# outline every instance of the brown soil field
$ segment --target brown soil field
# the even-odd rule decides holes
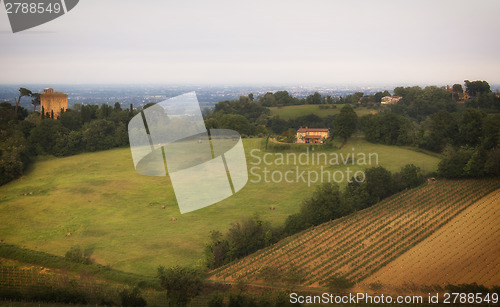
[[[470,283],[475,282],[489,287],[500,284],[500,189],[499,189],[476,202],[426,239],[365,280],[366,284],[379,282],[383,285],[397,287],[407,283],[418,285],[438,285]]]

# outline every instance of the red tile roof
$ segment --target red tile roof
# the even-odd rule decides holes
[[[300,133],[315,132],[329,132],[329,129],[327,128],[301,128],[296,132]]]

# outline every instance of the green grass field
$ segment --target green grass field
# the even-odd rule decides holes
[[[330,109],[320,109],[318,105],[298,105],[279,107],[270,107],[271,112],[271,116],[278,115],[282,119],[286,120],[295,118],[301,116],[310,114],[314,114],[320,117],[326,117],[330,115],[334,115],[339,113],[341,108],[345,105],[340,104],[336,104],[336,109],[328,108]],[[368,115],[374,109],[369,109],[364,107],[360,107],[355,110],[358,116]]]
[[[276,224],[283,223],[287,216],[298,211],[301,200],[310,195],[315,187],[303,182],[285,183],[255,182],[257,177],[250,174],[248,184],[235,195],[214,205],[183,215],[179,212],[169,177],[146,177],[135,172],[129,148],[122,148],[96,153],[88,153],[62,158],[47,157],[36,162],[22,178],[0,187],[0,239],[6,243],[63,256],[73,245],[94,249],[93,257],[97,263],[110,265],[115,269],[147,275],[155,275],[158,265],[195,264],[200,261],[211,230],[226,230],[232,223],[257,212],[264,219]],[[407,163],[413,163],[428,172],[436,169],[439,158],[402,148],[367,143],[359,136],[349,141],[341,150],[331,149],[329,153],[346,153],[354,152],[377,153],[381,165],[394,172]],[[250,150],[261,149],[262,139],[245,139],[244,143],[249,170],[257,159],[250,154]],[[259,165],[273,171],[295,170],[295,165]],[[319,170],[321,165],[300,166],[301,170]],[[330,170],[346,171],[347,165],[325,167]],[[353,171],[363,169],[367,166],[348,165]],[[253,155],[262,156],[263,152],[254,151]],[[269,210],[270,205],[276,207],[274,211]],[[176,217],[177,221],[171,221],[171,217]],[[263,173],[254,169],[254,173]]]

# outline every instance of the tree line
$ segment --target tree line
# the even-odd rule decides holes
[[[471,97],[462,103],[457,103],[458,96],[454,94],[463,92],[461,85],[454,85],[452,94],[442,88],[432,87],[421,88],[417,87],[396,88],[394,92],[400,94],[402,98],[398,104],[392,105],[383,113],[366,115],[360,118],[359,126],[368,141],[390,145],[408,145],[443,154],[443,158],[439,165],[438,176],[449,178],[456,178],[494,176],[500,176],[500,98],[492,93],[487,82],[483,81],[465,81],[466,91]]]

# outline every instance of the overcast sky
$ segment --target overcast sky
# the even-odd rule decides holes
[[[500,0],[460,1],[406,1],[402,0],[388,1],[290,1],[248,1],[98,0],[82,0],[74,9],[58,19],[35,28],[12,34],[3,2],[0,8],[0,83],[169,83],[186,84],[358,84],[411,83],[444,85],[479,79],[495,84],[500,84]]]

